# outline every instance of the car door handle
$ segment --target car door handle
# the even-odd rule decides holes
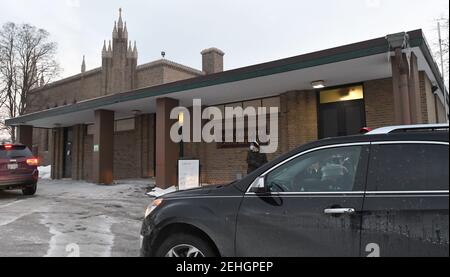
[[[356,213],[354,208],[331,208],[329,209],[325,209],[324,212],[326,214],[335,215],[344,214],[348,214],[348,215]]]

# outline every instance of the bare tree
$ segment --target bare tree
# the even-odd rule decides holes
[[[60,70],[59,66],[55,59],[57,46],[56,43],[49,41],[49,33],[46,31],[27,24],[16,25],[15,23],[6,23],[0,29],[0,113],[3,112],[3,117],[12,118],[25,114],[27,110],[27,98],[31,90],[46,84],[55,78],[59,74]],[[12,141],[15,141],[15,128],[4,125],[4,120],[0,120],[0,128],[9,132]]]

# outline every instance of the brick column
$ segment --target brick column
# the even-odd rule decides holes
[[[147,120],[148,118],[147,125],[149,129],[148,135],[148,139],[145,143],[146,146],[147,144],[148,150],[148,156],[146,160],[148,164],[143,163],[144,167],[144,170],[147,170],[144,175],[146,177],[155,177],[156,175],[156,114],[149,114],[147,118]]]
[[[63,128],[54,128],[56,129],[52,129],[50,140],[50,147],[49,152],[50,150],[51,168],[51,178],[54,179],[61,179],[63,174],[63,143],[64,145],[63,139],[64,135]]]
[[[170,113],[172,109],[178,106],[178,100],[167,98],[160,98],[156,100],[156,146],[156,185],[161,188],[167,188],[171,186],[177,185],[177,170],[176,172],[179,150],[179,146],[170,139],[170,128],[176,120],[170,120]]]
[[[86,126],[84,125],[77,125],[73,127],[73,133],[72,156],[72,179],[77,180],[83,180],[84,158],[84,149]]]
[[[17,127],[17,142],[25,145],[31,150],[32,150],[33,144],[33,127],[31,126],[25,125],[21,125]]]
[[[412,51],[409,63],[409,98],[410,102],[411,120],[412,124],[419,124],[423,123],[421,108],[421,99],[420,88],[419,73],[417,61],[417,57]]]
[[[395,56],[391,58],[392,68],[393,87],[394,103],[394,108],[395,118],[396,124],[411,124],[411,116],[409,94],[409,65],[405,54],[403,54],[401,48],[395,48]]]
[[[113,145],[114,139],[114,112],[106,110],[96,110],[95,113],[94,134],[93,148],[93,179],[96,184],[112,184],[113,180],[113,163],[114,149]]]
[[[155,114],[143,114],[135,116],[136,153],[136,165],[139,170],[140,177],[145,178],[154,177],[155,175],[154,169],[155,145],[155,140],[154,136],[155,132]]]

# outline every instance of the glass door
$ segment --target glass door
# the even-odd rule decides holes
[[[334,89],[324,90],[319,93],[319,98],[320,102],[319,107],[319,137],[322,138],[344,136],[358,134],[361,128],[365,127],[365,112],[363,92],[363,87],[360,85],[358,86],[343,87]]]

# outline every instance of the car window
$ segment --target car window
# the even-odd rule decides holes
[[[341,147],[319,150],[300,156],[273,170],[266,177],[265,183],[272,192],[329,192],[352,191],[354,190],[357,173],[361,158],[362,146],[353,146],[349,147]]]
[[[437,190],[449,190],[449,147],[444,145],[422,144],[384,144],[382,145],[372,145],[371,157],[369,165],[368,180],[368,191],[414,191]]]
[[[13,146],[15,147],[9,150],[4,149],[0,149],[0,159],[5,159],[24,158],[31,157],[32,155],[31,151],[26,147],[22,146]]]

